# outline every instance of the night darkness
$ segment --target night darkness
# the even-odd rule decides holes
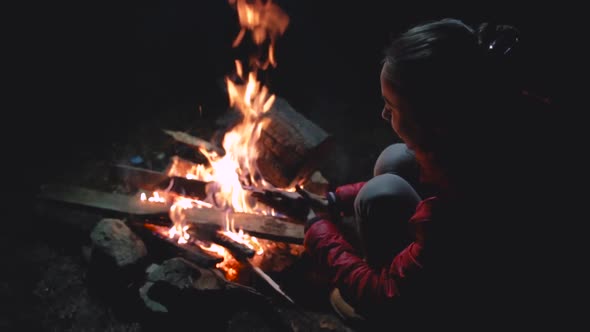
[[[43,3],[28,17],[32,24],[28,55],[23,58],[27,63],[28,87],[24,103],[28,110],[14,115],[13,124],[22,135],[32,136],[33,145],[13,147],[20,163],[11,181],[27,196],[36,192],[40,184],[65,175],[89,161],[108,160],[125,142],[141,140],[145,121],[180,130],[199,127],[199,121],[212,122],[224,114],[228,98],[223,89],[223,78],[234,71],[234,58],[244,59],[252,49],[246,46],[235,49],[230,46],[239,30],[237,14],[225,0],[148,0],[128,2],[93,2]],[[298,111],[336,137],[341,160],[331,176],[335,184],[366,179],[372,172],[373,162],[384,147],[399,140],[381,117],[382,102],[379,84],[382,51],[392,37],[416,23],[453,16],[473,25],[485,22],[513,25],[521,31],[520,53],[525,56],[520,73],[524,88],[550,101],[555,111],[559,110],[564,92],[561,64],[563,31],[550,22],[556,22],[558,11],[550,5],[518,5],[500,2],[464,5],[425,4],[412,1],[359,1],[276,0],[291,19],[285,35],[278,39],[276,52],[277,68],[269,70],[262,78],[272,92],[285,99]],[[14,304],[14,312],[24,312],[32,304],[36,309],[31,313],[14,315],[16,321],[36,320],[44,309],[28,289],[37,283],[41,272],[36,266],[43,258],[31,258],[30,251],[24,250],[22,256],[13,259],[18,270],[8,274],[2,284],[7,299],[19,298],[18,292],[28,293]],[[13,251],[14,241],[7,239],[0,248],[4,252]],[[30,226],[16,229],[30,232]],[[40,327],[41,321],[30,326]]]
[[[30,62],[34,72],[38,74],[32,82],[36,96],[32,98],[34,113],[19,114],[44,147],[35,152],[36,160],[52,160],[39,174],[59,171],[65,161],[87,154],[107,154],[111,141],[125,140],[129,128],[137,125],[138,118],[163,117],[173,109],[186,109],[185,113],[196,112],[199,105],[205,117],[218,117],[220,113],[218,105],[226,103],[227,97],[220,87],[220,80],[233,71],[233,59],[244,58],[249,48],[231,49],[231,43],[239,30],[236,12],[224,1],[174,1],[137,1],[134,6],[102,3],[89,4],[45,5],[35,19],[38,25],[36,36],[41,42],[34,53],[43,55]],[[531,6],[496,3],[486,5],[458,6],[429,5],[395,1],[356,2],[304,0],[279,2],[290,17],[290,24],[277,46],[278,67],[266,73],[264,80],[273,92],[285,98],[299,111],[331,132],[354,125],[389,130],[380,118],[381,101],[378,80],[382,50],[391,37],[412,25],[423,21],[452,16],[474,25],[485,21],[511,24],[519,28],[522,34],[522,48],[531,54],[522,68],[527,87],[554,100],[559,100],[559,67],[550,65],[559,57],[560,32],[550,20],[555,21],[555,8],[539,5]],[[392,134],[384,140],[396,139]]]

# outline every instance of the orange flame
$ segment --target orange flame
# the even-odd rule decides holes
[[[169,238],[174,238],[177,234],[178,236],[178,243],[182,244],[187,243],[190,237],[190,236],[187,232],[187,231],[189,227],[188,225],[175,224],[172,228],[169,229]]]
[[[236,280],[241,264],[232,256],[230,252],[223,247],[213,243],[204,243],[198,240],[197,243],[203,250],[211,252],[223,257],[223,261],[217,264],[216,263],[216,267],[224,271],[227,279],[231,281]]]
[[[225,135],[222,143],[226,153],[221,158],[217,153],[199,149],[209,162],[209,166],[183,163],[178,158],[174,158],[168,172],[169,176],[183,176],[187,178],[214,183],[208,190],[208,196],[204,202],[186,197],[176,197],[170,209],[170,217],[175,224],[166,234],[171,238],[178,238],[178,243],[187,243],[190,238],[185,210],[196,208],[210,208],[214,206],[226,210],[226,227],[222,233],[230,238],[255,250],[257,256],[264,254],[264,247],[256,238],[235,229],[229,212],[242,212],[269,215],[276,214],[271,208],[259,204],[250,197],[244,186],[254,186],[260,188],[273,188],[259,174],[256,164],[258,153],[256,144],[268,120],[264,116],[271,108],[276,98],[256,79],[258,69],[266,69],[269,65],[276,66],[274,52],[276,39],[284,33],[289,23],[289,17],[275,4],[270,0],[229,0],[230,4],[235,5],[238,13],[241,30],[233,43],[234,48],[240,44],[247,31],[251,31],[253,42],[260,47],[268,41],[267,58],[263,64],[260,59],[254,59],[252,72],[247,72],[240,61],[235,61],[236,75],[246,83],[242,84],[226,79],[230,105],[241,112],[243,120]],[[202,248],[222,256],[224,260],[216,266],[224,271],[231,281],[236,278],[240,265],[225,248],[215,244],[193,241]],[[161,202],[160,196],[155,192],[149,202]],[[148,199],[142,194],[142,201]]]
[[[161,196],[160,195],[157,191],[152,192],[152,196],[148,198],[146,194],[141,192],[140,199],[143,202],[147,201],[150,202],[162,203],[166,203],[166,198]]]
[[[176,156],[172,157],[172,162],[168,170],[168,176],[179,176],[186,177],[187,179],[204,181],[207,182],[215,180],[212,174],[212,169],[202,164],[193,164],[187,165],[187,163],[182,163],[180,159]]]
[[[257,59],[253,59],[259,68],[266,69],[269,64],[276,68],[276,63],[274,55],[274,51],[276,39],[284,33],[289,23],[289,17],[281,8],[270,0],[229,0],[230,5],[235,5],[238,13],[241,30],[231,46],[237,47],[243,39],[247,30],[251,31],[252,39],[256,45],[261,45],[267,41],[269,41],[267,61],[262,63]]]
[[[237,242],[245,245],[256,252],[257,255],[261,255],[264,251],[263,246],[259,242],[257,238],[249,235],[250,234],[245,233],[240,229],[238,233],[236,233],[231,231],[227,231],[221,232],[225,235]]]

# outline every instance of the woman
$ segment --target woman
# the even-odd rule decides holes
[[[528,122],[519,102],[518,80],[509,78],[511,60],[518,48],[518,32],[512,27],[482,25],[478,31],[455,19],[444,19],[414,27],[400,35],[387,49],[380,77],[382,94],[385,104],[382,115],[405,144],[395,144],[384,151],[378,159],[372,180],[339,187],[324,200],[315,200],[307,223],[304,244],[307,252],[333,285],[332,303],[337,311],[347,318],[365,319],[380,326],[384,320],[415,327],[429,323],[460,325],[481,318],[492,318],[497,322],[511,320],[514,307],[523,298],[521,257],[519,252],[522,232],[528,222],[519,211],[519,198],[533,177],[521,158],[530,141],[515,138]],[[341,218],[353,215],[357,239],[347,238]],[[501,307],[491,304],[503,299]],[[311,197],[307,192],[300,191],[303,196]],[[529,127],[527,135],[534,135]]]

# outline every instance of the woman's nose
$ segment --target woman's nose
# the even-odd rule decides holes
[[[388,111],[387,108],[383,108],[381,115],[384,120],[389,121],[391,120],[391,112]]]

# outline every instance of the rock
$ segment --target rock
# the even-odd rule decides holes
[[[94,228],[90,235],[92,244],[87,276],[88,287],[92,295],[110,304],[115,312],[125,312],[131,316],[143,308],[143,303],[137,295],[138,290],[145,280],[145,267],[147,263],[147,250],[142,240],[127,227],[123,221],[116,219],[102,219]]]
[[[93,251],[97,250],[113,258],[117,266],[122,267],[135,263],[147,255],[147,250],[142,240],[126,226],[124,222],[118,219],[103,219],[96,225],[90,235],[93,247]]]
[[[147,280],[153,282],[163,280],[179,288],[183,288],[192,287],[198,289],[220,289],[224,287],[225,283],[224,279],[218,270],[214,270],[201,268],[183,258],[177,257],[165,261],[160,265],[153,265],[148,268],[148,273]]]
[[[146,306],[149,311],[166,313],[168,310],[166,307],[158,302],[154,301],[147,296],[148,292],[150,289],[154,284],[154,282],[147,281],[144,285],[144,286],[139,289],[139,294],[141,299],[142,299]]]
[[[218,270],[204,269],[197,266],[180,257],[176,257],[165,261],[161,265],[153,264],[147,268],[147,282],[139,289],[140,296],[148,308],[153,311],[160,312],[168,312],[168,308],[148,296],[149,289],[157,282],[164,282],[177,288],[178,289],[219,290],[225,287],[226,283],[225,279]]]

